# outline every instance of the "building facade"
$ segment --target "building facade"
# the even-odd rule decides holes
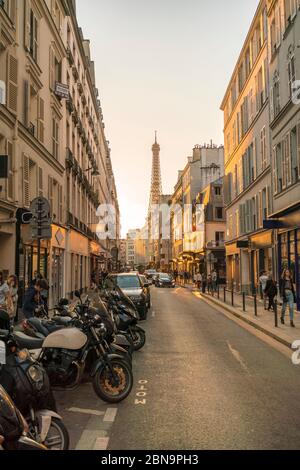
[[[225,161],[225,174],[224,185],[227,223],[226,234],[227,280],[231,284],[239,291],[252,292],[256,289],[260,271],[273,269],[274,249],[273,231],[264,229],[264,222],[272,212],[271,173],[271,155],[269,105],[269,92],[267,8],[266,1],[262,0],[259,4],[222,103],[221,108],[224,113]]]
[[[268,12],[270,95],[270,120],[272,151],[272,183],[273,205],[270,217],[274,222],[274,236],[276,243],[277,259],[275,273],[279,279],[284,268],[291,269],[297,290],[298,307],[300,311],[300,172],[300,53],[300,1],[294,0],[267,1]]]
[[[50,281],[50,305],[64,295],[71,297],[76,289],[85,290],[90,284],[91,274],[95,269],[106,268],[111,258],[111,249],[117,241],[99,241],[95,230],[100,219],[95,214],[100,203],[113,204],[116,211],[116,231],[118,235],[119,213],[116,190],[112,171],[109,145],[105,138],[103,118],[95,82],[94,64],[90,59],[89,41],[85,40],[77,22],[75,1],[53,0],[29,0],[21,1],[6,0],[0,4],[0,80],[3,88],[0,110],[0,154],[8,155],[9,165],[8,179],[0,181],[0,239],[1,270],[18,274],[21,286],[24,290],[38,270]],[[37,243],[32,237],[30,227],[24,218],[24,213],[28,212],[32,200],[41,195],[50,202],[52,221],[52,239],[42,241],[40,266],[37,265]]]

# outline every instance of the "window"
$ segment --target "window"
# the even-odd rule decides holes
[[[261,131],[260,137],[261,145],[261,159],[262,171],[266,169],[267,165],[267,158],[266,139],[266,127],[262,127],[264,128]]]
[[[37,62],[38,56],[38,21],[32,9],[30,12],[30,53],[35,62]]]
[[[236,210],[236,215],[235,213],[236,221],[235,219],[236,223],[236,237],[238,237],[240,233],[239,232],[240,225],[239,216],[239,210]]]
[[[227,233],[229,238],[232,238],[233,236],[233,216],[231,213],[228,220],[228,226]]]
[[[216,232],[215,235],[215,240],[217,245],[221,244],[219,243],[224,243],[225,237],[225,233],[223,232]]]
[[[293,93],[293,86],[296,79],[295,62],[295,57],[293,51],[290,55],[288,63],[288,76],[289,94],[290,98],[292,97]]]
[[[262,192],[262,220],[267,220],[268,215],[267,204],[267,188],[264,188]]]
[[[221,196],[221,187],[217,187],[216,185],[215,190],[215,195],[217,196]]]
[[[263,68],[261,67],[256,77],[255,76],[256,90],[256,112],[259,112],[263,106],[264,102],[264,85]]]
[[[296,1],[298,0],[284,0],[284,4],[285,12],[284,16],[285,20],[285,26],[286,28],[290,25],[292,20],[295,16],[297,11],[297,6]]]
[[[294,127],[291,132],[290,139],[291,162],[292,166],[292,183],[293,183],[297,182],[299,175],[298,161],[297,154],[297,127]]]
[[[223,219],[223,208],[221,207],[217,207],[215,208],[216,210],[216,218],[219,219]]]
[[[52,121],[52,154],[55,159],[58,160],[59,156],[59,124],[56,118],[53,118]]]
[[[15,18],[15,13],[16,5],[15,0],[1,0],[0,3],[0,8],[2,8],[6,13],[9,17],[14,24]]]

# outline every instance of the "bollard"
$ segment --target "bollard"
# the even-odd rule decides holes
[[[232,286],[231,295],[231,303],[233,307],[234,305],[234,290]]]
[[[254,310],[255,316],[258,316],[257,311],[257,294],[255,294],[254,297]]]
[[[274,305],[274,310],[275,324],[276,329],[278,326],[278,304],[277,300],[275,300]]]
[[[246,312],[246,295],[244,291],[242,295],[243,295],[243,312]]]
[[[226,303],[226,287],[224,287],[224,303]]]
[[[218,299],[220,299],[220,287],[218,283],[217,289]]]

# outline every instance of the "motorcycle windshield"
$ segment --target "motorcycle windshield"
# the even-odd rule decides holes
[[[120,303],[122,303],[126,308],[126,312],[135,318],[137,317],[136,313],[136,309],[134,304],[130,298],[121,290],[119,286],[116,286],[115,290],[117,291],[120,299]]]

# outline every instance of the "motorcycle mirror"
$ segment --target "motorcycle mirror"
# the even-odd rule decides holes
[[[74,294],[76,298],[80,299],[81,297],[81,295],[79,291],[77,289]]]

